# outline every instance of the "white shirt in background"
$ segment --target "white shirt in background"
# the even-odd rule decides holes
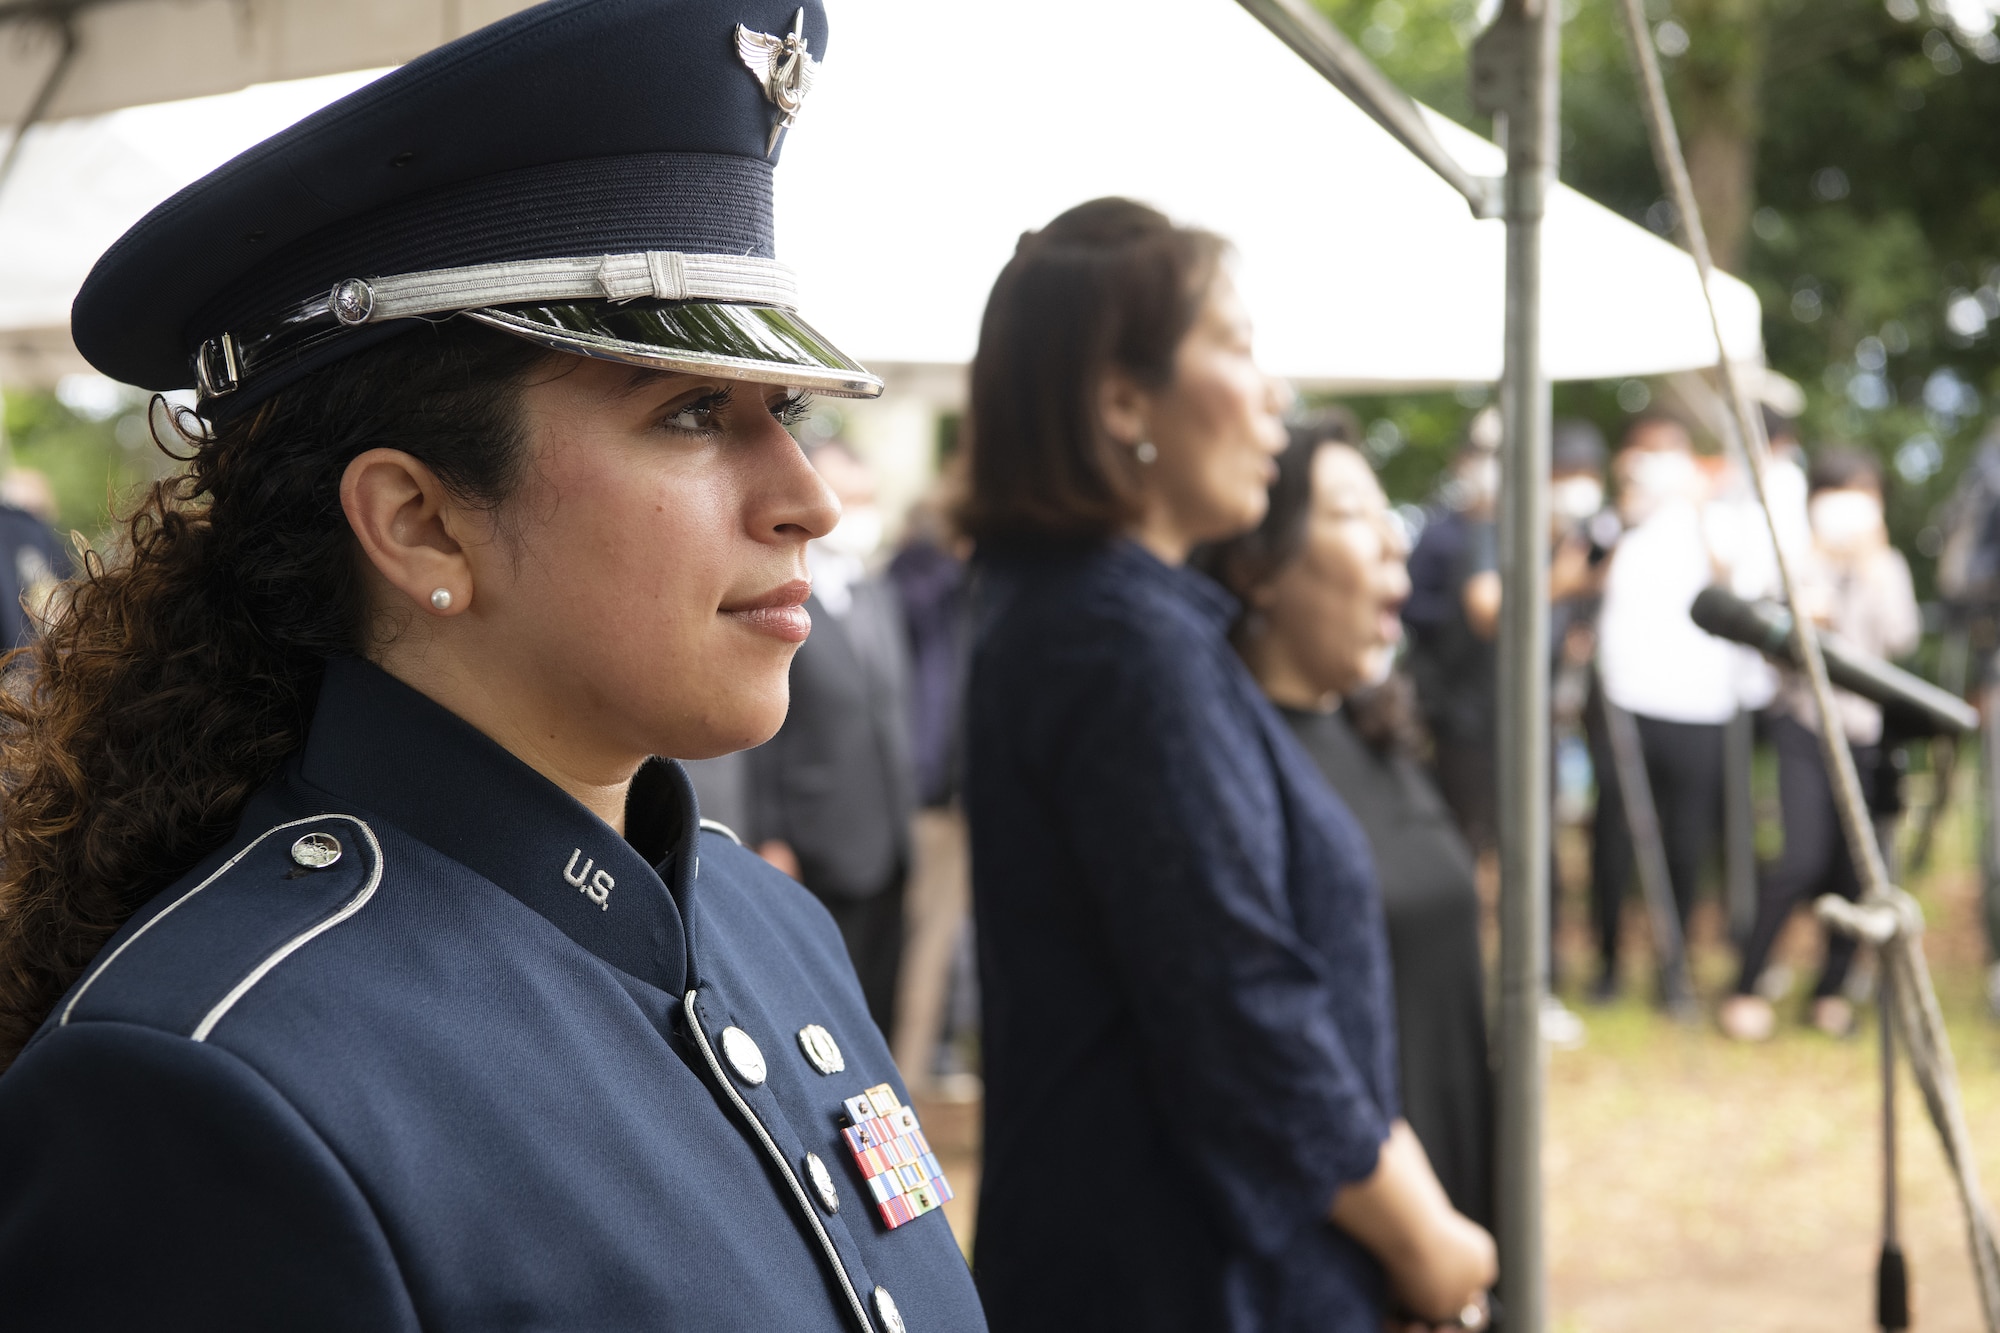
[[[1609,564],[1598,628],[1598,668],[1606,696],[1616,705],[1636,715],[1685,723],[1716,724],[1727,722],[1738,710],[1741,667],[1737,650],[1694,626],[1689,614],[1694,598],[1717,578],[1700,511],[1691,500],[1677,499],[1667,502],[1621,538]]]

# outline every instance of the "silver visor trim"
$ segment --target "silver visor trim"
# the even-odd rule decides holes
[[[463,316],[563,352],[673,372],[784,385],[836,397],[873,398],[882,394],[882,381],[843,353],[791,310],[769,305],[641,300],[611,303],[598,300],[462,310]]]

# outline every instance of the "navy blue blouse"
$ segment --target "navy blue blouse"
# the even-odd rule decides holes
[[[1384,924],[1366,839],[1242,666],[1225,636],[1237,604],[1214,582],[1123,542],[1085,547],[1020,547],[982,552],[967,711],[967,795],[985,1012],[986,1148],[974,1268],[995,1330],[1066,1326],[1134,1330],[1378,1330],[1383,1279],[1371,1256],[1324,1219],[1338,1189],[1371,1173],[1399,1100]]]

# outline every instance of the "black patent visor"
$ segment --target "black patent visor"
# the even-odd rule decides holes
[[[839,397],[876,398],[882,391],[882,381],[848,357],[793,312],[774,306],[670,301],[645,298],[623,302],[589,301],[492,307],[462,311],[463,316],[569,353],[681,373],[778,384]]]

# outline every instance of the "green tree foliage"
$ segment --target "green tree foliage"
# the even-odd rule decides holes
[[[1932,521],[2000,400],[2000,156],[1993,147],[2000,120],[2000,40],[1989,26],[1986,0],[1772,0],[1646,0],[1684,138],[1740,135],[1750,192],[1732,216],[1710,219],[1738,233],[1717,249],[1742,255],[1738,269],[1763,300],[1769,360],[1808,391],[1803,430],[1809,442],[1844,441],[1875,448],[1892,469],[1892,529],[1925,578],[1938,540]],[[1674,226],[1645,138],[1614,0],[1570,0],[1564,34],[1563,180],[1625,215],[1666,235]],[[1480,17],[1473,0],[1317,0],[1323,9],[1412,94],[1478,130],[1491,130],[1468,110],[1464,62]],[[1449,395],[1358,403],[1369,417],[1436,433],[1404,436],[1392,475],[1400,499],[1442,464],[1470,409]],[[1591,416],[1611,434],[1638,395],[1608,384],[1558,387],[1557,412]],[[1705,197],[1707,215],[1732,211]]]
[[[33,469],[47,477],[56,496],[58,531],[82,531],[95,545],[103,545],[114,507],[130,499],[139,486],[162,474],[174,464],[157,450],[146,427],[144,394],[97,384],[88,400],[77,398],[76,406],[66,405],[58,395],[44,391],[7,390],[4,395],[4,430],[9,466]]]

